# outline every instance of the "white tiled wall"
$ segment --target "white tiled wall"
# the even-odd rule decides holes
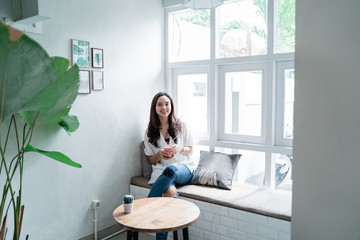
[[[180,197],[181,198],[192,202],[200,208],[200,219],[193,225],[189,227],[189,234],[190,239],[203,240],[290,240],[290,222],[260,215],[239,210],[192,199]],[[136,199],[140,198],[144,198],[149,194],[149,189],[144,188],[133,185],[130,185],[130,192]],[[172,233],[169,233],[168,239],[173,239]],[[181,231],[179,231],[179,239],[182,239]]]

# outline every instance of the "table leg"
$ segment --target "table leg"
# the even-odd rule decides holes
[[[188,228],[185,228],[181,231],[183,231],[183,239],[185,240],[189,240],[189,237]]]
[[[138,232],[134,232],[130,230],[127,230],[127,240],[138,240],[138,236],[139,234]]]
[[[133,238],[132,239],[133,232],[131,230],[127,230],[127,240],[132,240]]]
[[[139,232],[133,232],[133,240],[138,240],[138,238]]]
[[[178,236],[177,231],[173,231],[173,238],[174,240],[178,240]]]

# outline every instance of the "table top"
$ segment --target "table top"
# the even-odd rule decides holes
[[[150,198],[138,199],[134,201],[133,211],[129,214],[125,214],[123,204],[114,210],[113,215],[114,219],[119,223],[129,230],[137,232],[149,232],[153,233],[160,232],[167,232],[179,230],[188,227],[197,221],[200,216],[200,209],[193,203],[185,200],[165,197],[161,197],[157,198]]]

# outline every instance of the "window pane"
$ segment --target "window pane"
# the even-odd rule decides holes
[[[279,154],[274,154],[275,156],[276,167],[275,172],[275,188],[279,190],[292,190],[292,157],[291,155]]]
[[[294,106],[294,91],[295,73],[294,69],[286,69],[284,73],[285,79],[285,99],[284,106],[284,127],[283,131],[284,135],[283,137],[286,139],[293,139],[293,126]]]
[[[208,110],[207,101],[207,74],[191,74],[187,75],[178,75],[178,113],[179,117],[185,121],[193,131],[207,133],[208,129],[208,115],[207,108]]]
[[[225,148],[215,148],[215,152],[221,152],[229,154],[242,154],[242,155],[239,161],[234,175],[233,182],[243,183],[251,185],[260,186],[264,186],[265,166],[265,152],[260,152],[244,150]]]
[[[278,0],[277,9],[277,22],[276,20],[277,26],[277,39],[275,42],[275,52],[280,53],[295,52],[295,0]]]
[[[266,0],[244,0],[225,4],[219,7],[219,26],[216,27],[220,29],[217,32],[218,36],[217,57],[221,58],[245,56],[262,55],[266,54],[267,50],[267,20],[267,7]]]
[[[236,134],[252,136],[261,136],[261,123],[262,101],[262,71],[250,71],[248,72],[231,72],[225,74],[225,133],[230,134]]]
[[[191,10],[189,11],[185,11],[174,13],[170,13],[168,18],[169,20],[168,24],[169,24],[168,32],[169,62],[183,61],[194,60],[210,59],[210,10]]]

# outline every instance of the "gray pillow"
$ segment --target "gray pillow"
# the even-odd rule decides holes
[[[232,186],[232,182],[234,173],[241,155],[242,154],[229,154],[214,152],[200,151],[200,159],[199,164],[197,168],[194,173],[193,177],[190,184],[201,185],[208,185],[226,189],[231,190]]]
[[[144,152],[145,146],[144,147],[144,142],[142,141],[140,149],[141,155],[142,171],[143,178],[144,177],[150,179],[151,177],[152,171],[152,167],[149,162],[147,157]]]

